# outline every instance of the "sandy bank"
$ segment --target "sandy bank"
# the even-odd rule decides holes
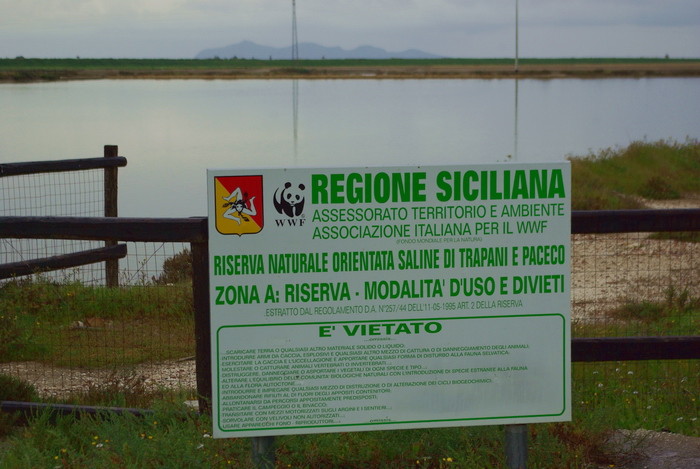
[[[603,63],[542,64],[521,64],[516,72],[513,65],[421,65],[347,66],[313,66],[302,68],[279,68],[269,67],[203,69],[121,69],[117,68],[97,69],[34,70],[30,72],[11,70],[0,71],[0,82],[20,82],[97,79],[486,79],[509,78],[549,79],[572,78],[590,79],[611,78],[680,77],[700,77],[700,60],[677,62]]]

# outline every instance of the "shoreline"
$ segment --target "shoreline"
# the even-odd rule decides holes
[[[299,67],[271,67],[259,66],[247,68],[135,68],[131,67],[89,68],[68,68],[58,69],[36,68],[12,68],[0,69],[0,83],[19,83],[111,79],[321,79],[514,79],[600,79],[633,78],[700,77],[700,60],[675,62],[601,63],[590,62],[563,64],[521,64],[516,72],[513,64],[476,64],[454,65],[431,64],[425,65],[388,65],[384,64],[348,65],[315,65]]]

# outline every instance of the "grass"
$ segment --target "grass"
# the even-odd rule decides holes
[[[316,60],[263,60],[242,58],[224,59],[136,59],[122,58],[118,59],[104,58],[57,58],[53,59],[17,57],[13,59],[0,58],[0,70],[67,70],[74,69],[95,70],[110,69],[133,70],[146,70],[189,69],[193,70],[220,69],[281,68],[369,66],[481,65],[513,65],[513,58],[453,58],[431,59],[338,59]],[[698,59],[630,58],[520,58],[519,63],[525,65],[616,64],[638,64],[695,63]]]
[[[20,361],[33,360],[57,366],[110,368],[116,366],[127,366],[149,361],[156,361],[186,357],[194,354],[194,330],[191,286],[187,284],[134,286],[116,289],[86,286],[78,282],[55,282],[40,278],[8,282],[0,286],[0,356],[2,361]]]
[[[195,414],[171,403],[157,408],[154,414],[145,418],[107,416],[76,419],[72,417],[59,418],[55,426],[50,424],[46,415],[40,415],[27,427],[18,431],[8,439],[4,453],[0,453],[0,463],[3,467],[24,468],[42,467],[105,468],[140,467],[235,467],[239,468],[252,467],[250,439],[213,440],[208,432],[212,425],[207,417]],[[277,437],[277,468],[499,468],[504,466],[503,433],[501,428],[494,426],[462,428],[325,434]],[[533,450],[529,459],[529,467],[552,468],[585,467],[587,457],[594,454],[571,435],[576,434],[567,424],[533,426],[531,437]],[[591,459],[605,462],[614,461],[613,456],[597,454]]]
[[[194,354],[192,295],[188,279],[191,275],[191,253],[184,251],[165,262],[162,276],[147,282],[144,278],[143,285],[117,289],[90,287],[74,281],[18,280],[0,285],[0,360],[34,360],[58,366],[108,367],[185,357]],[[572,204],[574,210],[639,208],[640,197],[660,199],[700,192],[700,142],[688,139],[682,143],[669,140],[653,142],[634,142],[625,148],[608,149],[594,155],[570,157],[572,168]],[[640,323],[650,333],[660,335],[672,325],[674,330],[694,335],[698,325],[694,314],[663,312],[662,306],[641,302],[630,302],[612,314],[611,323],[597,331],[586,326],[586,332],[593,335],[616,333],[629,336],[631,327],[639,329]],[[652,236],[698,242],[698,233],[660,233]],[[648,316],[655,321],[642,320]]]
[[[252,467],[250,439],[229,439],[215,440],[210,437],[211,422],[208,416],[196,414],[182,405],[182,401],[196,397],[186,391],[173,392],[149,389],[133,375],[115,373],[100,386],[93,386],[69,401],[81,404],[154,409],[154,413],[142,418],[112,415],[60,417],[54,425],[47,414],[36,415],[26,426],[13,426],[15,419],[9,415],[0,420],[0,433],[7,436],[0,449],[0,466],[18,468],[48,467],[105,468],[140,467]],[[572,364],[574,422],[529,425],[529,468],[581,468],[620,465],[639,457],[644,441],[625,441],[620,429],[645,429],[699,436],[700,360]],[[284,436],[276,438],[277,468],[499,468],[504,466],[504,434],[502,426],[490,426]],[[655,303],[630,300],[622,307],[609,313],[612,321],[638,332],[637,322],[660,332],[669,327],[669,322],[685,318],[696,328],[700,302],[684,289],[668,288],[663,299]],[[2,387],[19,396],[34,396],[32,388],[15,380]],[[623,329],[612,332],[608,327],[606,334],[625,335]],[[29,288],[41,288],[31,283]]]
[[[30,425],[11,437],[4,452],[0,454],[0,466],[13,468],[56,467],[89,468],[127,468],[168,467],[172,468],[209,467],[240,467],[249,457],[249,442],[244,440],[226,441],[209,439],[208,420],[171,402],[159,404],[148,418],[140,418],[129,415],[117,416],[109,414],[92,417],[85,416],[79,420],[74,417],[61,417],[52,424],[47,413],[37,416]]]
[[[641,321],[644,322],[657,322],[663,319],[676,317],[693,316],[700,312],[700,299],[692,296],[688,289],[679,290],[672,286],[668,286],[664,293],[664,301],[629,300],[620,307],[612,311],[612,316],[620,319]]]
[[[652,362],[652,367],[638,363],[575,364],[573,398],[574,422],[530,425],[528,468],[577,468],[618,466],[639,457],[643,442],[633,441],[622,444],[619,429],[643,428],[698,436],[698,409],[700,365],[696,362]],[[18,468],[49,467],[91,468],[156,467],[252,467],[250,439],[211,439],[211,421],[207,416],[197,414],[181,405],[184,396],[169,395],[152,402],[154,413],[145,417],[107,415],[59,417],[54,425],[47,414],[38,414],[26,427],[13,427],[0,452],[0,466]],[[276,438],[277,468],[499,468],[504,466],[504,437],[503,426],[490,426],[284,436]],[[119,397],[113,395],[107,404],[119,403]]]
[[[573,337],[622,337],[645,336],[692,336],[697,335],[700,328],[700,298],[695,297],[685,288],[681,289],[670,285],[664,292],[664,299],[657,301],[635,298],[627,298],[618,306],[606,312],[606,316],[603,321],[575,323],[572,328]]]
[[[5,360],[35,360],[58,366],[124,368],[141,362],[190,356],[194,349],[191,290],[186,279],[175,275],[184,270],[185,259],[173,259],[169,275],[130,288],[108,289],[87,286],[73,281],[56,282],[45,279],[11,281],[0,286],[0,356]],[[70,398],[70,403],[154,409],[152,414],[142,418],[112,415],[59,417],[54,424],[47,413],[35,415],[25,426],[17,426],[16,417],[0,413],[0,466],[18,468],[49,467],[91,468],[154,467],[252,467],[250,439],[211,439],[211,420],[184,407],[182,401],[194,398],[190,391],[153,390],[127,371],[114,371],[106,381]],[[529,468],[577,468],[618,466],[638,457],[644,442],[624,441],[619,429],[646,429],[700,436],[700,360],[572,364],[574,422],[530,425]],[[491,426],[287,436],[277,438],[278,468],[481,468],[504,467],[503,427]],[[596,155],[572,158],[574,209],[634,208],[640,197],[662,199],[700,191],[700,163],[697,140],[683,141],[636,142],[625,148],[607,150]],[[605,324],[574,325],[573,336],[696,335],[699,328],[700,300],[684,288],[671,286],[659,302],[629,298],[620,307],[610,310]],[[31,386],[12,378],[0,376],[2,399],[38,400]],[[697,232],[683,235],[686,241],[697,242]]]
[[[700,242],[700,232],[664,232],[660,233],[654,233],[650,235],[650,239],[669,240],[675,240],[685,242],[696,243]]]
[[[687,139],[684,143],[671,140],[662,140],[654,142],[634,142],[623,148],[610,148],[593,155],[570,157],[572,176],[572,210],[598,210],[637,209],[643,207],[640,198],[659,200],[680,198],[684,193],[700,193],[700,142],[694,139]]]
[[[156,362],[181,358],[194,355],[194,325],[191,319],[170,320],[165,323],[160,321],[146,318],[141,320],[115,322],[106,327],[78,329],[64,327],[59,329],[46,327],[36,333],[36,342],[45,345],[40,349],[42,353],[26,354],[22,358],[28,358],[59,367],[101,368],[111,368],[117,366],[131,366],[146,362]]]
[[[355,59],[313,60],[262,60],[242,58],[222,59],[101,59],[61,58],[50,59],[17,57],[13,59],[0,59],[0,80],[14,82],[50,81],[69,79],[83,79],[107,77],[114,78],[126,78],[138,76],[153,76],[164,77],[180,75],[200,78],[210,75],[233,78],[247,71],[273,70],[270,76],[305,76],[321,70],[345,69],[350,68],[380,68],[388,70],[406,67],[503,66],[512,66],[513,58],[495,58],[487,59],[465,58],[421,59]],[[523,66],[539,66],[601,65],[600,69],[574,72],[582,76],[633,76],[635,72],[622,70],[610,71],[603,68],[608,64],[646,64],[650,65],[685,64],[695,64],[699,59],[629,58],[560,58],[556,59],[522,58],[518,62]],[[677,73],[695,75],[697,71],[685,70]],[[521,75],[529,72],[521,69]]]

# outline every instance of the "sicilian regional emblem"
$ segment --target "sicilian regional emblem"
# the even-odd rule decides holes
[[[262,185],[262,176],[227,176],[225,177],[215,177],[215,196],[216,228],[222,235],[235,234],[240,236],[244,234],[254,234],[259,232],[263,229],[264,219],[263,214]]]

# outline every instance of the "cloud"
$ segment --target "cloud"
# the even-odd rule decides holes
[[[292,1],[286,0],[0,0],[0,56],[38,56],[193,57],[200,49],[222,46],[245,40],[278,47],[290,45]],[[516,0],[296,0],[299,41],[349,48],[369,44],[396,51],[414,48],[448,56],[509,56],[513,51]],[[582,40],[599,45],[598,37],[619,41],[615,48],[623,55],[645,55],[651,37],[660,44],[656,49],[699,50],[688,42],[694,39],[691,28],[700,26],[700,11],[695,0],[545,0],[519,0],[519,23],[525,50],[532,50],[532,56],[575,56],[571,50],[589,50],[598,57],[612,49],[588,47]],[[537,44],[537,48],[529,49],[527,44]]]
[[[0,24],[4,25],[45,26],[52,22],[71,24],[90,22],[99,23],[119,20],[128,23],[134,21],[153,21],[154,26],[180,23],[187,18],[192,25],[223,24],[238,26],[250,21],[261,27],[289,21],[291,16],[291,1],[287,0],[18,0],[0,0],[0,8],[3,13]],[[515,4],[514,0],[374,0],[370,1],[354,0],[296,0],[298,22],[310,25],[323,24],[352,28],[361,27],[393,28],[459,22],[466,25],[478,24],[487,25],[507,24],[513,21]],[[614,24],[679,25],[700,24],[700,10],[697,6],[697,0],[620,0],[613,2],[606,0],[520,0],[519,5],[521,21],[532,24],[565,25]]]
[[[173,5],[183,4],[184,0],[174,0],[170,2],[163,0],[126,0],[120,1],[102,0],[23,0],[19,2],[12,0],[0,0],[0,8],[3,12],[0,24],[3,28],[10,27],[17,29],[33,28],[37,30],[44,28],[54,29],[64,27],[82,26],[88,24],[114,24],[119,21],[131,21],[135,19],[163,15],[170,17],[174,11]]]
[[[564,2],[556,0],[520,0],[519,5],[519,12],[520,20],[525,24],[554,27],[559,26],[611,26],[632,25],[655,26],[684,26],[692,24],[700,24],[700,11],[695,0],[669,0],[662,2],[650,0],[640,0],[636,1],[628,0],[611,2],[606,0],[572,1]]]

